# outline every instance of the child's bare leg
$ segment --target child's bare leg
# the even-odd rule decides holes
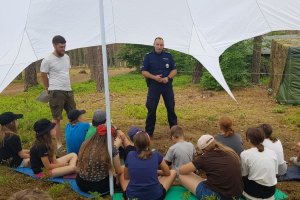
[[[64,156],[57,159],[58,162],[63,163],[69,163],[69,166],[76,166],[77,162],[77,154],[73,153],[69,153],[71,154],[68,154]]]
[[[76,171],[76,166],[64,166],[66,167],[62,167],[56,168],[52,170],[51,171],[51,177],[58,177],[66,175],[75,173]]]
[[[171,174],[168,176],[161,176],[159,177],[159,181],[163,186],[166,191],[168,191],[168,190],[171,186],[173,182],[176,177],[176,171],[174,170],[170,170]]]

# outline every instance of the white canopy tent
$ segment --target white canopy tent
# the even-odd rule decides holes
[[[160,36],[165,39],[166,47],[192,55],[201,62],[204,66],[228,93],[233,98],[234,98],[224,78],[219,65],[219,56],[229,47],[235,43],[255,36],[278,30],[300,30],[300,0],[169,0],[67,0],[12,0],[6,1],[2,0],[0,10],[0,92],[2,92],[15,77],[31,63],[48,55],[52,50],[51,38],[55,35],[63,35],[67,41],[67,49],[72,49],[91,46],[102,45],[105,58],[105,44],[118,43],[130,43],[152,45],[154,37]],[[104,60],[104,67],[107,121],[110,123],[109,107],[109,95],[106,58]]]

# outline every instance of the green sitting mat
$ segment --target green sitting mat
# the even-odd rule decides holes
[[[278,189],[277,188],[275,193],[274,197],[275,195],[275,200],[283,200],[288,198],[288,194],[287,196],[285,193]],[[245,198],[240,198],[240,200],[245,200]]]
[[[185,188],[181,186],[172,186],[168,191],[165,200],[197,200],[197,198],[190,192]],[[288,198],[288,196],[284,193],[281,191],[277,189],[275,195],[275,200],[283,200]],[[123,194],[121,193],[115,193],[113,196],[113,200],[122,200],[123,198]],[[240,198],[240,200],[245,200],[244,198]]]
[[[166,195],[166,196],[165,200],[197,200],[197,198],[190,192],[185,188],[181,186],[172,186],[168,191]],[[115,193],[113,196],[113,200],[122,200],[123,196],[122,193]]]

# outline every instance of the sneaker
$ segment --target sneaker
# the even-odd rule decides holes
[[[297,157],[291,157],[290,160],[293,164],[299,166],[300,168],[300,163],[297,159]]]

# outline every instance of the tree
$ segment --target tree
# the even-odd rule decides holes
[[[101,46],[96,46],[92,47],[86,48],[86,52],[87,63],[90,69],[90,79],[96,81],[96,91],[99,92],[103,92],[104,90],[103,68],[102,57],[102,51]]]
[[[200,83],[200,79],[203,73],[203,66],[200,62],[196,62],[194,70],[192,77],[192,83],[196,84]]]
[[[103,60],[102,54],[102,50],[101,46],[98,46],[98,48],[97,53],[98,51],[97,58],[97,64],[95,68],[97,68],[93,71],[95,72],[96,84],[96,88],[97,92],[103,92],[104,90],[104,83],[103,68],[103,64],[102,60]]]
[[[117,57],[122,60],[125,61],[126,61],[128,67],[132,68],[136,68],[138,71],[141,65],[142,67],[144,57],[147,53],[151,52],[153,48],[152,46],[141,45],[131,44],[125,44],[123,45],[122,45],[118,53]]]
[[[28,91],[28,90],[30,87],[38,85],[37,76],[36,68],[37,64],[37,62],[33,62],[35,63],[31,63],[25,70],[25,76],[24,91]]]
[[[92,80],[96,81],[97,65],[98,49],[98,47],[96,46],[92,46],[94,47],[90,47],[86,48],[86,52],[85,50],[86,56],[85,55],[87,64],[90,69],[90,80]]]
[[[252,68],[251,73],[252,71],[251,78],[251,82],[254,84],[259,84],[260,78],[261,59],[262,43],[262,36],[256,36],[258,37],[254,37],[253,44],[253,55],[252,64]]]

